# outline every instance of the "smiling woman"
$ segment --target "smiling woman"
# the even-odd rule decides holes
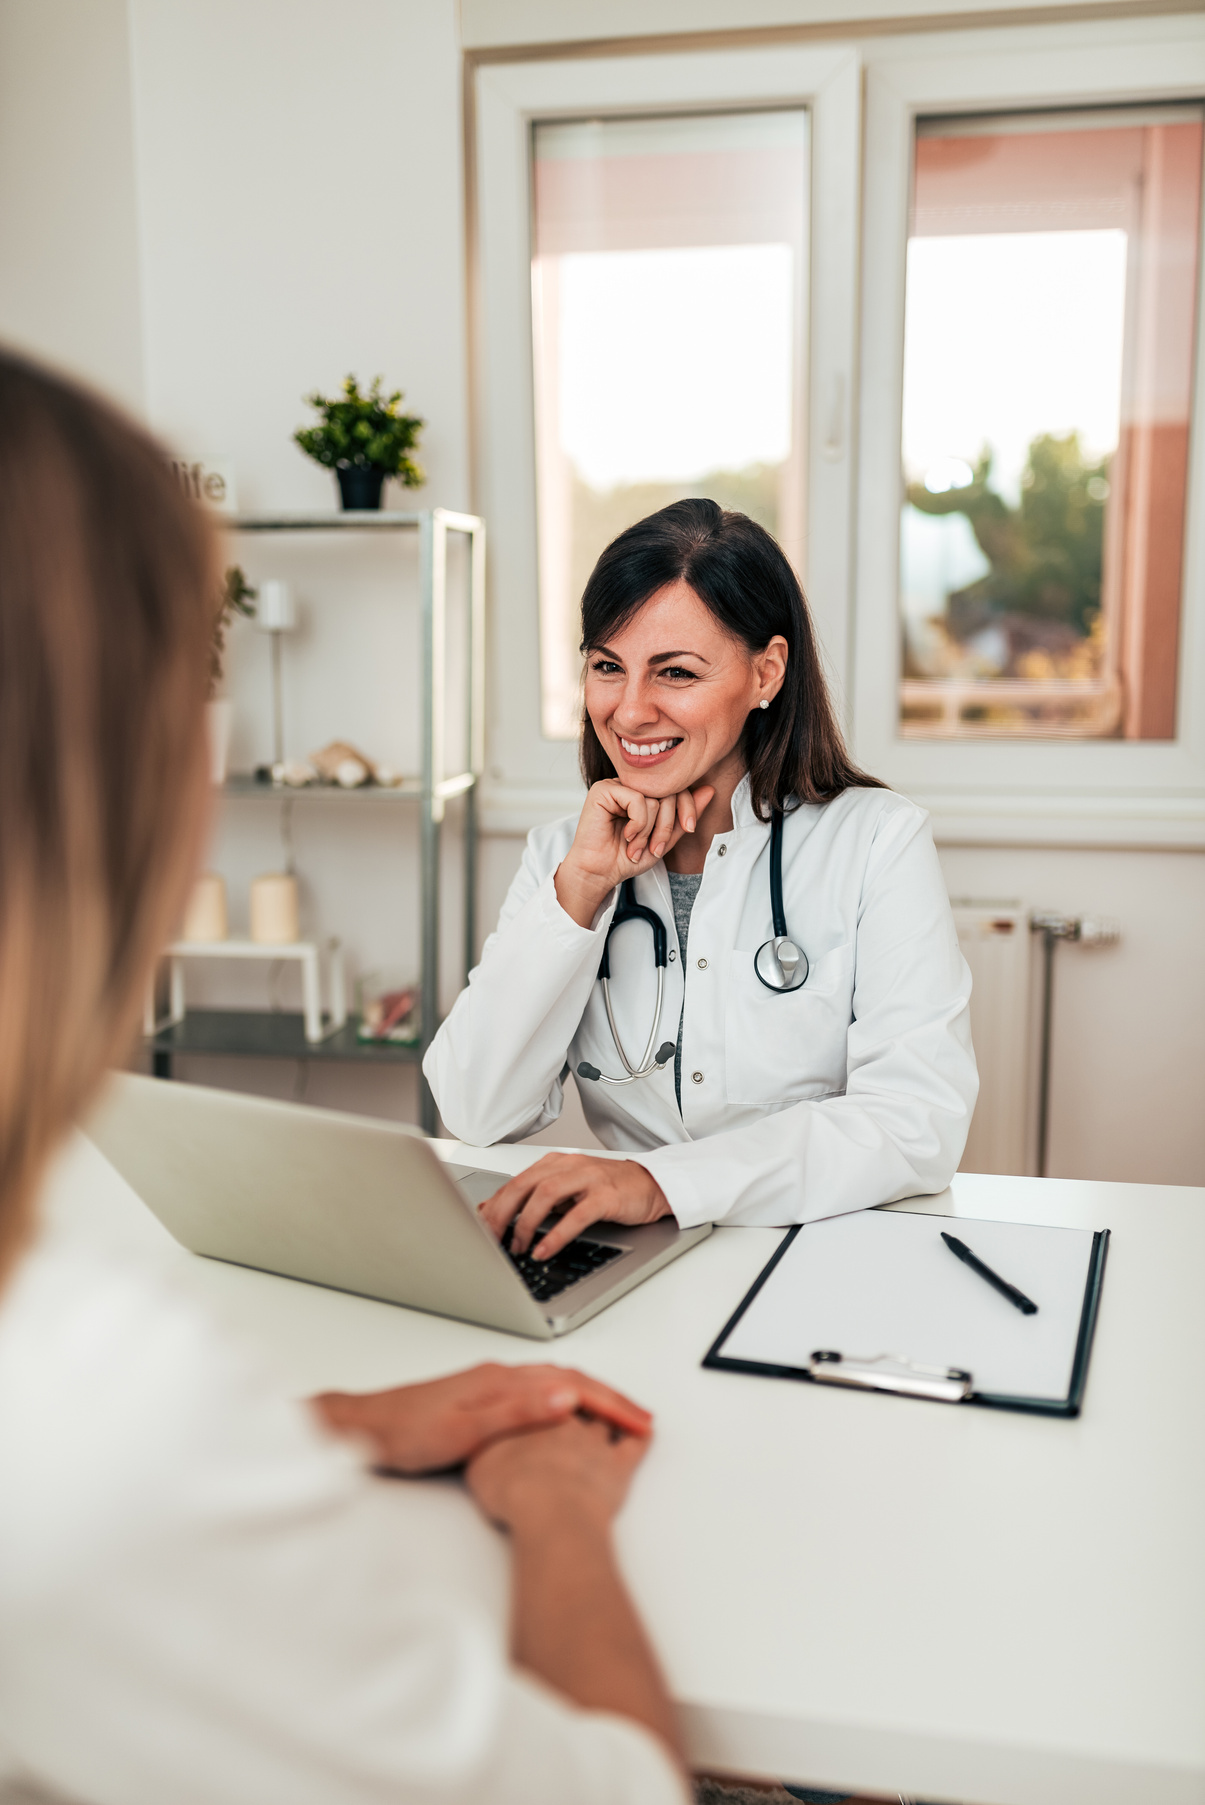
[[[448,1129],[472,1144],[521,1139],[557,1118],[570,1068],[585,1080],[583,1108],[602,1144],[633,1159],[549,1155],[482,1206],[499,1235],[513,1222],[513,1248],[549,1258],[593,1220],[787,1224],[944,1188],[959,1162],[977,1089],[967,1016],[969,985],[924,812],[857,769],[847,756],[825,687],[805,600],[787,559],[763,527],[706,499],[675,503],[623,532],[601,556],[582,597],[582,649],[587,655],[581,757],[589,792],[580,814],[535,831],[482,960],[430,1049],[424,1067]],[[636,1065],[623,1049],[648,1046]],[[678,1039],[662,1039],[662,1015]]]

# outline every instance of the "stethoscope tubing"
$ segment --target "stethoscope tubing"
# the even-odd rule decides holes
[[[601,979],[607,1019],[617,1051],[628,1075],[620,1079],[607,1078],[601,1074],[602,1081],[613,1084],[626,1084],[662,1068],[652,1057],[655,1042],[660,1026],[663,1004],[665,972],[665,966],[657,966],[657,994],[653,1022],[645,1048],[638,1065],[634,1068],[628,1060],[615,1020],[610,993],[610,976]]]
[[[619,903],[607,933],[599,973],[609,1028],[626,1075],[615,1079],[582,1061],[577,1074],[586,1079],[616,1086],[628,1084],[662,1069],[677,1049],[669,1041],[654,1049],[661,1026],[667,958],[667,928],[658,913],[636,902],[633,880],[627,879],[621,886]],[[643,1054],[635,1066],[628,1058],[616,1022],[610,995],[609,939],[618,927],[631,920],[643,920],[653,933],[657,991],[653,1021]],[[760,982],[771,992],[782,994],[801,987],[808,975],[807,955],[788,937],[784,910],[782,872],[783,812],[775,809],[771,819],[770,854],[770,897],[774,937],[754,955],[754,970]],[[782,981],[776,984],[763,975],[762,959],[768,953]]]

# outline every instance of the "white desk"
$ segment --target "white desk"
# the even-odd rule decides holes
[[[1205,1784],[1205,1192],[1174,1188],[960,1176],[931,1210],[1112,1229],[1113,1237],[1083,1416],[1071,1422],[891,1399],[701,1370],[699,1360],[778,1240],[780,1230],[723,1229],[664,1272],[552,1347],[172,1252],[178,1266],[296,1390],[365,1389],[438,1374],[480,1360],[556,1359],[598,1373],[656,1411],[657,1435],[618,1527],[622,1561],[682,1709],[692,1756],[698,1765],[976,1805],[1204,1805]],[[81,1144],[54,1187],[61,1199],[84,1177],[91,1218],[108,1238],[174,1246],[98,1154]],[[487,1155],[495,1169],[518,1170],[546,1149],[501,1148]]]

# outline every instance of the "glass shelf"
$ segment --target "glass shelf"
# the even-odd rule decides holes
[[[350,799],[383,802],[420,800],[423,793],[422,781],[417,777],[405,777],[401,784],[392,787],[372,784],[346,789],[338,785],[324,784],[294,786],[259,780],[250,772],[229,775],[220,790],[225,798],[235,799],[291,801],[300,800],[345,801]]]
[[[352,1016],[344,1027],[318,1043],[306,1041],[302,1013],[198,1008],[189,1010],[184,1019],[145,1039],[144,1044],[158,1062],[177,1056],[218,1056],[280,1058],[376,1064],[418,1063],[422,1056],[421,1046],[384,1042],[361,1042],[357,1037],[357,1020]]]
[[[337,512],[298,513],[294,514],[285,512],[225,517],[223,522],[231,531],[245,532],[340,531],[356,530],[383,531],[402,529],[420,530],[426,517],[422,511],[383,510],[350,510]],[[466,517],[439,510],[447,519],[458,521]]]

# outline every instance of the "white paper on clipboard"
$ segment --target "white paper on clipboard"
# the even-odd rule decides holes
[[[1093,1231],[892,1211],[865,1211],[806,1224],[796,1237],[717,1351],[724,1358],[803,1370],[816,1350],[832,1349],[850,1359],[889,1354],[926,1366],[963,1368],[971,1373],[975,1392],[1057,1402],[1069,1393],[1093,1247]],[[942,1229],[960,1238],[978,1258],[1039,1305],[1036,1315],[1026,1316],[952,1253],[941,1239]]]

